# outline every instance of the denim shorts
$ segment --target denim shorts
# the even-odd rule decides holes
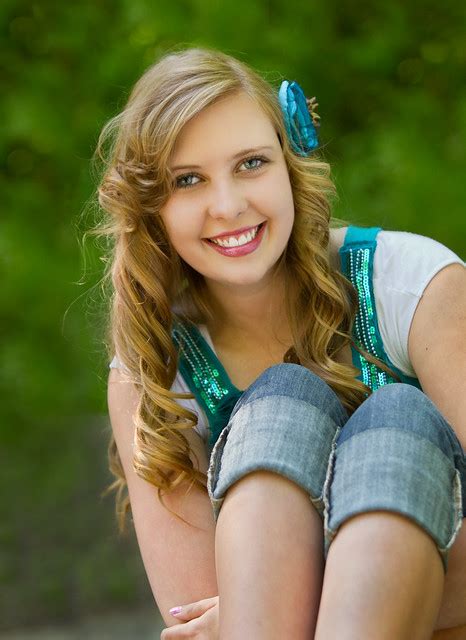
[[[434,539],[446,574],[449,551],[461,528],[466,512],[466,455],[454,431],[430,399],[416,387],[402,383],[389,384],[374,391],[350,417],[336,394],[324,380],[304,367],[296,364],[282,363],[269,368],[248,387],[235,405],[227,425],[220,434],[211,452],[207,480],[208,491],[216,522],[228,489],[243,476],[257,470],[269,470],[287,477],[305,490],[322,520],[324,537],[324,560],[339,528],[348,518],[360,513],[383,510],[399,513],[414,521]]]

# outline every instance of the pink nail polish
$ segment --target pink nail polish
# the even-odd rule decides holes
[[[180,613],[182,609],[182,607],[180,606],[178,606],[171,609],[170,608],[170,612],[172,615],[176,615]]]

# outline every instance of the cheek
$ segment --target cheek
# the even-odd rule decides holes
[[[267,209],[273,213],[273,217],[284,227],[288,227],[292,225],[294,220],[294,201],[288,174],[281,176],[265,189],[267,196]]]
[[[194,215],[188,206],[177,206],[167,207],[162,213],[162,217],[169,237],[174,247],[178,250],[179,246],[183,246],[188,240],[199,236],[201,230],[199,222],[196,215]]]

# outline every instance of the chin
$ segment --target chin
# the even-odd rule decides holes
[[[270,276],[269,272],[259,273],[257,268],[251,267],[243,273],[231,274],[227,274],[224,278],[218,275],[210,279],[217,283],[226,287],[248,287],[261,286]]]

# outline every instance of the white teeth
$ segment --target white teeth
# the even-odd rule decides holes
[[[258,231],[258,226],[253,229],[245,234],[243,234],[237,238],[233,236],[220,239],[211,239],[211,241],[224,247],[230,247],[241,246],[247,243],[252,241],[256,236]]]

